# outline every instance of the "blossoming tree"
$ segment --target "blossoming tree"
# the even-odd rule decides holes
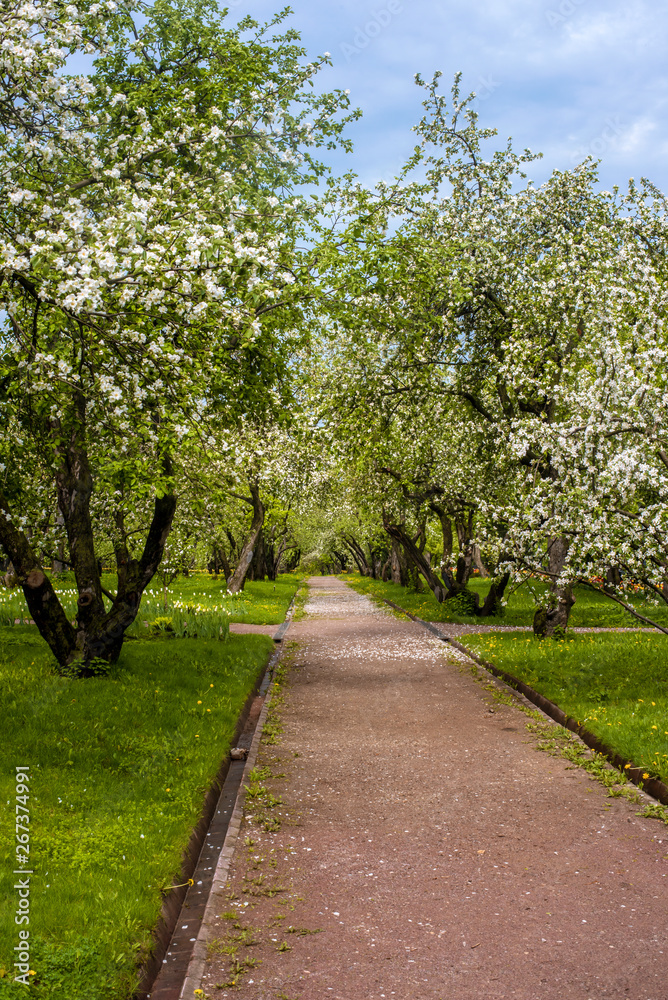
[[[310,279],[296,245],[310,214],[295,189],[323,172],[313,150],[337,140],[348,99],[343,93],[315,95],[309,86],[321,63],[307,63],[293,31],[273,38],[248,18],[235,28],[224,27],[214,4],[196,0],[144,4],[106,2],[79,9],[50,2],[2,2],[8,42],[0,50],[3,72],[0,106],[0,180],[3,209],[0,236],[0,305],[6,314],[1,361],[4,469],[0,504],[0,542],[14,566],[33,618],[60,663],[88,673],[95,658],[114,661],[164,550],[176,504],[174,484],[179,453],[194,426],[204,435],[207,420],[222,424],[267,406],[267,394],[292,349],[287,329],[299,330],[299,301]],[[35,541],[35,525],[56,521],[58,511],[64,523],[67,562],[74,571],[78,593],[77,620],[69,621],[52,587]],[[108,497],[118,582],[116,593],[103,594],[90,502],[95,494]],[[142,541],[126,530],[134,505],[149,498],[153,513]],[[68,58],[96,55],[95,71],[78,77],[68,73]]]

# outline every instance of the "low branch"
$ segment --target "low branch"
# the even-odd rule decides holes
[[[665,628],[654,621],[640,614],[634,607],[615,595],[607,592],[601,588],[597,587],[586,580],[582,578],[578,578],[577,583],[582,585],[616,602],[626,610],[634,617],[667,635],[668,635],[668,628]]]

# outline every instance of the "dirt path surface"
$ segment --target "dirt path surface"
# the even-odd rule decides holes
[[[237,634],[261,634],[274,635],[280,626],[275,624],[271,625],[266,625],[239,623],[230,623],[229,627],[230,633]]]
[[[276,702],[283,733],[271,723],[257,765],[268,769],[247,800],[245,823],[230,874],[230,899],[221,915],[201,988],[209,997],[272,1000],[474,1000],[602,1000],[666,1000],[668,996],[668,895],[666,891],[668,832],[658,821],[636,817],[637,806],[607,797],[605,789],[566,761],[538,751],[519,708],[498,702],[418,624],[396,619],[333,578],[313,578],[307,618],[293,625],[287,638],[298,641],[286,685]]]

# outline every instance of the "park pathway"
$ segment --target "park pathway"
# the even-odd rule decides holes
[[[279,713],[283,730],[275,744],[265,741],[257,764],[274,772],[263,784],[283,801],[276,806],[250,796],[229,882],[230,898],[216,928],[202,987],[208,997],[247,1000],[502,1000],[668,1000],[668,829],[658,821],[636,817],[637,806],[607,796],[605,789],[564,760],[539,751],[519,707],[499,703],[442,644],[414,622],[398,620],[332,577],[311,579],[307,617],[292,626],[286,638],[297,641]]]

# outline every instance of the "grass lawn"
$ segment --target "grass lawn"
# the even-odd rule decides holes
[[[284,621],[286,612],[302,580],[302,575],[295,573],[279,575],[276,581],[264,581],[246,582],[243,592],[228,597],[225,582],[222,578],[216,581],[208,573],[200,572],[187,577],[181,577],[170,587],[169,594],[175,607],[186,607],[193,606],[202,610],[227,613],[230,622],[238,622],[250,624],[279,624]],[[144,597],[144,603],[152,608],[155,603],[157,614],[164,614],[164,593],[155,579]]]
[[[610,748],[644,769],[650,775],[668,782],[668,638],[657,633],[635,632],[626,634],[588,634],[570,635],[564,641],[540,640],[525,633],[500,633],[474,634],[463,637],[464,644],[494,665],[523,680],[597,735]]]
[[[507,605],[503,617],[482,619],[457,613],[455,602],[438,603],[426,584],[424,593],[417,593],[412,589],[362,576],[356,573],[347,573],[339,577],[359,592],[374,597],[390,599],[413,614],[429,621],[468,624],[494,623],[512,626],[531,626],[536,605],[531,590],[541,595],[545,592],[545,585],[536,581],[525,582],[518,587],[509,586],[506,592]],[[617,604],[603,596],[584,587],[578,587],[575,592],[576,602],[572,610],[569,624],[574,627],[641,627],[641,623]],[[637,599],[638,610],[664,626],[668,626],[668,607],[658,607]],[[470,589],[480,593],[482,601],[489,588],[489,580],[473,577],[470,582]]]
[[[54,673],[52,657],[33,626],[0,627],[0,688],[3,710],[3,732],[0,744],[2,798],[8,805],[0,821],[2,864],[0,881],[0,998],[25,997],[26,987],[13,981],[14,948],[18,941],[14,835],[15,765],[30,765],[30,939],[31,996],[44,1000],[125,1000],[132,992],[136,963],[146,952],[161,906],[161,889],[177,882],[182,853],[200,813],[205,793],[228,749],[240,710],[274,647],[270,637],[262,635],[231,636],[226,640],[158,638],[126,642],[119,662],[108,677],[74,680]],[[272,585],[250,585],[265,605],[241,620],[278,621],[297,583],[291,580]]]
[[[220,625],[225,630],[229,622],[242,622],[250,624],[280,624],[302,579],[299,574],[281,574],[275,582],[267,581],[249,582],[240,594],[228,595],[224,579],[216,580],[207,572],[196,572],[187,577],[180,577],[171,584],[166,593],[156,577],[144,594],[137,620],[129,634],[141,637],[145,629],[144,622],[151,622],[158,618],[173,618],[175,625],[189,621],[195,625],[195,632],[200,637],[218,638]],[[0,592],[0,624],[9,624],[27,617],[27,607],[20,587],[9,591],[2,588]],[[76,593],[73,574],[64,573],[54,581],[55,589],[68,613],[74,619],[76,612]],[[103,576],[103,585],[113,593],[116,585],[116,576],[110,573]]]

